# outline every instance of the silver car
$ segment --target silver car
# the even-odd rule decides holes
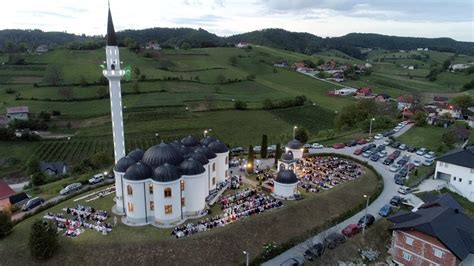
[[[82,184],[80,183],[75,183],[71,184],[65,187],[65,188],[60,191],[60,195],[66,195],[72,192],[79,190],[82,186]]]

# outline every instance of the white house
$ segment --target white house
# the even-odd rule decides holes
[[[250,43],[242,42],[238,42],[240,43],[236,44],[236,47],[239,48],[247,48],[252,45]]]
[[[9,121],[13,121],[14,119],[23,120],[28,120],[29,116],[29,110],[28,106],[20,106],[16,107],[8,107],[6,116],[8,120]]]
[[[334,95],[347,96],[355,95],[356,94],[358,90],[356,88],[352,88],[344,87],[346,88],[338,89],[334,90]]]
[[[40,45],[36,48],[36,52],[39,53],[44,53],[48,52],[49,49],[47,45]]]
[[[66,174],[67,172],[67,167],[65,163],[63,162],[49,162],[41,161],[39,166],[41,171],[46,173],[51,176],[53,175],[57,175]]]
[[[463,196],[472,202],[474,202],[474,146],[471,146],[460,149],[454,150],[438,158],[436,163],[435,178],[445,180],[449,183],[448,188],[453,191]]]
[[[161,44],[159,44],[155,42],[147,42],[145,48],[148,50],[160,50],[162,49],[160,45]]]
[[[298,179],[296,175],[293,171],[289,170],[280,170],[277,175],[277,176],[274,181],[274,188],[273,195],[277,198],[288,200],[294,199],[295,194],[298,194],[297,186],[298,184]]]

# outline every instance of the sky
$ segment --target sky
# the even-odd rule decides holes
[[[111,0],[111,7],[116,31],[127,29],[141,29],[155,27],[182,27],[201,28],[221,36],[225,36],[268,28],[280,28],[297,32],[308,32],[321,37],[328,37],[340,36],[353,32],[379,33],[388,35],[426,37],[449,37],[457,40],[474,42],[474,0],[468,0],[303,0],[132,0]],[[0,29],[40,29],[46,31],[59,31],[78,34],[95,35],[104,35],[106,30],[107,0],[81,0],[77,1],[65,0],[23,0],[3,2]]]

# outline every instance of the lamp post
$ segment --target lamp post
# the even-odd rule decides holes
[[[295,139],[295,135],[297,127],[298,126],[294,126],[293,129],[293,139]]]
[[[367,199],[366,204],[364,219],[363,228],[362,234],[364,235],[365,234],[365,230],[367,221],[368,208],[369,200],[369,196],[367,195],[363,195],[363,197]]]
[[[208,130],[204,130],[204,135],[203,133],[204,137],[205,138],[208,132]]]
[[[369,139],[371,137],[372,129],[372,125],[374,120],[375,122],[375,118],[371,118],[370,121],[369,135]]]
[[[249,252],[245,251],[243,251],[243,254],[247,255],[246,256],[246,266],[249,266]]]

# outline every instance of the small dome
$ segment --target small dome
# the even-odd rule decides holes
[[[207,159],[212,159],[216,158],[216,154],[209,148],[204,146],[202,147],[200,147],[195,150],[195,152],[204,153],[202,154],[206,155]]]
[[[298,180],[295,173],[293,171],[287,170],[282,170],[278,172],[278,173],[275,181],[279,183],[288,184],[293,184],[298,182]]]
[[[132,158],[136,161],[138,162],[139,161],[142,159],[145,152],[141,149],[136,149],[132,151],[126,156],[128,156]]]
[[[281,159],[281,160],[286,161],[292,161],[294,158],[292,153],[290,152],[289,152],[282,154]]]
[[[205,165],[209,163],[209,161],[207,157],[204,153],[196,151],[189,154],[188,153],[188,158],[191,158],[198,161],[203,165]]]
[[[117,162],[117,163],[114,168],[114,170],[121,173],[125,173],[126,171],[129,167],[137,162],[134,158],[127,156],[123,157]]]
[[[181,140],[181,142],[184,146],[189,147],[194,147],[199,145],[200,144],[198,139],[190,135]]]
[[[205,146],[209,145],[212,142],[218,141],[217,140],[215,137],[211,136],[206,136],[205,138],[201,139],[201,144]]]
[[[181,143],[179,141],[175,140],[175,141],[169,143],[169,145],[175,148],[179,151],[180,147],[181,147]]]
[[[175,165],[179,165],[183,161],[183,157],[172,145],[161,143],[150,148],[145,152],[142,159],[143,163],[144,163],[153,168],[157,168],[156,167],[166,163]]]
[[[286,146],[287,148],[292,149],[300,149],[304,146],[303,145],[299,140],[294,139],[290,141],[289,141]]]
[[[147,179],[152,177],[152,171],[150,167],[142,163],[139,162],[129,167],[125,173],[124,178],[128,180],[135,180],[135,181]]]
[[[198,175],[203,173],[206,171],[205,170],[202,164],[198,161],[191,158],[189,158],[181,163],[179,168],[182,174],[188,176]]]
[[[153,180],[159,182],[171,182],[177,180],[181,178],[181,174],[176,166],[166,163],[164,164],[159,166],[154,170],[153,175]]]
[[[229,151],[227,146],[222,142],[218,140],[214,142],[212,142],[207,146],[215,153],[224,153]]]
[[[193,149],[192,148],[187,146],[181,145],[181,147],[179,149],[180,154],[184,156],[182,157],[184,157],[189,154],[193,152]]]

